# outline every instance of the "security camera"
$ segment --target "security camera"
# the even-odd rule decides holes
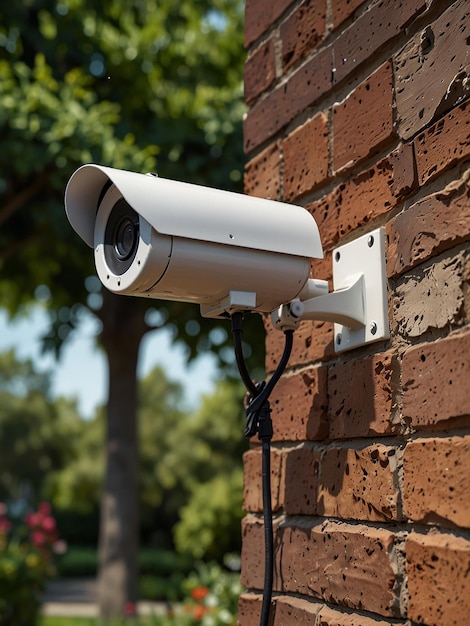
[[[225,317],[236,311],[270,312],[299,297],[309,281],[310,259],[324,256],[315,219],[303,207],[166,179],[153,175],[135,173],[92,164],[78,168],[70,178],[65,193],[66,213],[73,228],[94,251],[97,273],[104,286],[114,293],[168,300],[199,303],[204,317]]]

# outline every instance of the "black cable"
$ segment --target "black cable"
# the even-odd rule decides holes
[[[270,442],[273,434],[272,423],[270,415],[269,397],[271,393],[286,367],[291,353],[293,342],[293,330],[285,331],[285,344],[283,354],[275,371],[268,383],[255,384],[252,380],[247,369],[242,350],[242,314],[237,313],[232,316],[232,329],[234,340],[236,358],[241,377],[250,394],[247,410],[247,424],[244,435],[251,438],[258,430],[258,436],[262,443],[262,487],[265,552],[265,570],[263,594],[260,622],[260,626],[269,626],[269,621],[272,595],[274,564],[274,547],[272,514],[270,458]]]
[[[232,335],[233,333],[235,355],[238,368],[242,380],[250,395],[257,395],[257,388],[255,384],[252,380],[249,374],[243,354],[242,345],[242,336],[243,314],[239,312],[231,314]]]

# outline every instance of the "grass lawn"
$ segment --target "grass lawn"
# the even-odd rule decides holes
[[[92,617],[61,617],[43,616],[39,621],[39,626],[102,626],[98,620]],[[138,622],[132,622],[132,624],[143,626],[157,626],[161,623],[156,618],[144,617],[140,617]],[[123,622],[117,622],[116,626],[122,626]],[[129,621],[124,623],[129,624]]]
[[[90,617],[42,617],[39,623],[39,626],[97,626],[96,620]]]

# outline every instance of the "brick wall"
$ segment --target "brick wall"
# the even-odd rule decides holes
[[[333,347],[333,327],[326,322],[303,323],[295,335],[293,355],[273,397],[272,489],[275,532],[274,625],[359,626],[410,624],[466,626],[470,621],[470,224],[470,4],[467,0],[246,0],[246,47],[245,97],[249,108],[244,125],[247,155],[245,187],[249,194],[303,204],[318,222],[326,256],[313,264],[313,277],[331,279],[331,249],[382,225],[386,227],[391,339],[336,356]],[[259,447],[254,443],[244,458],[245,468],[242,579],[247,591],[240,599],[240,626],[258,625],[264,564]],[[267,321],[267,369],[272,372],[282,351],[283,337]]]

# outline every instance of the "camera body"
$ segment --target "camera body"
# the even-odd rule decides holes
[[[222,317],[236,310],[269,312],[297,297],[308,281],[311,259],[324,256],[315,219],[302,207],[240,194],[97,165],[89,164],[81,167],[70,177],[65,194],[66,213],[74,229],[94,251],[97,273],[104,286],[116,293],[159,299],[199,303],[203,316]]]

